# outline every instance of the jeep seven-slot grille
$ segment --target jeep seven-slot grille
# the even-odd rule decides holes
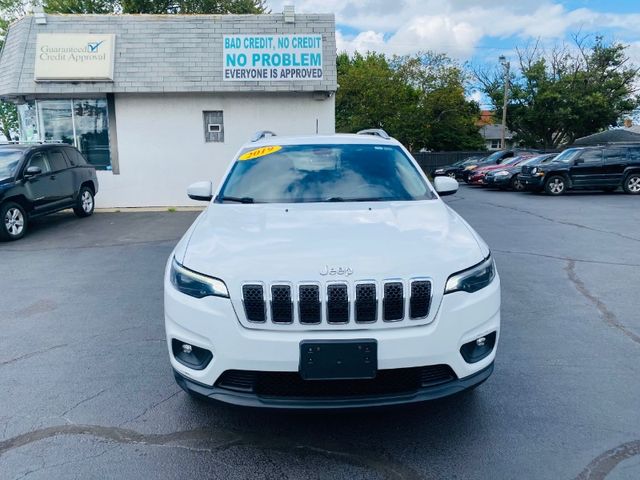
[[[432,290],[431,281],[415,279],[406,285],[401,281],[387,281],[379,286],[374,282],[361,282],[351,285],[344,283],[330,283],[324,287],[314,284],[301,284],[293,287],[285,284],[274,284],[269,287],[270,297],[268,305],[264,287],[260,284],[245,284],[242,288],[243,300],[246,318],[250,321],[264,323],[268,320],[275,324],[291,324],[296,322],[305,325],[317,325],[321,324],[344,325],[350,322],[361,323],[374,323],[378,321],[393,322],[408,319],[423,319],[429,316],[431,304]]]

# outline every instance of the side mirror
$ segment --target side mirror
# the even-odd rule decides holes
[[[187,189],[188,197],[194,200],[201,201],[210,201],[212,198],[212,183],[209,181],[202,181],[191,184]]]
[[[34,166],[30,166],[25,170],[24,175],[24,177],[27,178],[33,177],[42,174],[42,170],[40,167]]]
[[[574,160],[574,165],[579,165],[583,163],[584,163],[584,159],[583,159],[577,158],[579,159]]]
[[[437,193],[441,196],[451,195],[457,192],[459,186],[458,182],[454,179],[450,177],[446,176],[439,176],[434,179],[434,186]]]

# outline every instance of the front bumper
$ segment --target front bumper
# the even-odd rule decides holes
[[[312,408],[383,405],[421,401],[456,393],[485,380],[491,374],[490,367],[494,361],[498,340],[490,354],[476,363],[467,363],[459,352],[462,345],[495,332],[499,339],[500,321],[500,282],[498,275],[490,285],[475,293],[457,292],[445,296],[439,306],[434,304],[431,308],[439,308],[435,319],[428,325],[393,328],[375,329],[375,325],[364,326],[359,330],[315,330],[303,331],[246,329],[239,323],[231,302],[227,299],[217,297],[193,298],[178,292],[165,278],[165,327],[171,363],[181,387],[210,398],[243,405]],[[214,386],[223,373],[230,370],[280,372],[298,372],[300,359],[300,343],[305,340],[337,340],[375,339],[378,344],[378,370],[385,370],[438,365],[449,365],[457,377],[455,382],[433,387],[408,394],[369,398],[344,398],[328,400],[308,399],[265,399],[253,395],[227,391]],[[204,369],[198,370],[186,366],[175,358],[172,347],[172,339],[211,351],[214,356]]]
[[[544,188],[544,176],[522,175],[522,173],[519,177],[520,181],[526,190],[540,190]]]
[[[347,398],[281,398],[260,396],[256,394],[233,391],[215,386],[212,387],[195,382],[183,376],[174,369],[174,376],[177,384],[185,391],[196,396],[239,406],[286,409],[340,409],[374,407],[379,407],[424,402],[450,396],[473,388],[481,384],[492,374],[494,367],[493,361],[475,374],[440,385],[420,389],[414,392],[382,395],[362,396]]]
[[[508,187],[510,184],[512,176],[508,175],[502,175],[498,176],[485,176],[485,185],[492,187],[492,186],[499,187]]]
[[[478,174],[474,175],[469,176],[469,183],[472,185],[485,185],[485,175],[483,174]]]

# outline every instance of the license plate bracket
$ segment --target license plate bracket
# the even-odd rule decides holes
[[[300,343],[300,354],[299,373],[304,380],[325,380],[370,379],[375,378],[377,371],[377,341],[373,339],[363,339],[361,340],[329,340],[321,341],[305,340]]]

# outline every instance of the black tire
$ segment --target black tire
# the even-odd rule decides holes
[[[518,176],[517,174],[512,177],[512,178],[510,182],[510,188],[514,191],[515,191],[519,192],[524,191],[524,185],[519,181]]]
[[[566,192],[567,186],[567,182],[564,176],[560,175],[552,175],[546,180],[544,189],[548,195],[557,196],[561,195]]]
[[[11,241],[20,239],[25,235],[28,225],[28,221],[26,213],[22,206],[14,202],[6,202],[0,206],[0,240],[7,240]]]
[[[83,186],[79,192],[76,200],[76,204],[73,208],[74,212],[77,216],[81,218],[90,216],[93,212],[95,207],[95,201],[93,191],[89,187]]]
[[[640,194],[640,173],[633,173],[628,175],[625,180],[623,186],[625,193],[635,195]]]

